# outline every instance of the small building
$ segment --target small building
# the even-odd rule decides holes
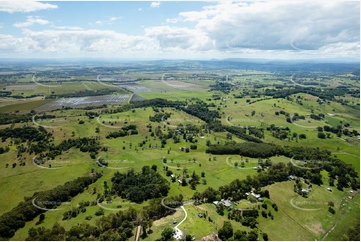
[[[227,199],[228,200],[224,200],[223,202],[224,206],[228,208],[232,206],[232,202]]]
[[[176,176],[173,174],[170,175],[172,178]]]
[[[302,189],[301,192],[307,194],[312,190],[308,188],[306,189]]]
[[[198,213],[198,217],[201,218],[203,218],[203,214],[202,213]]]
[[[223,199],[220,201],[214,201],[213,204],[217,207],[220,205],[218,204],[223,204],[226,208],[230,208],[232,206],[232,202],[231,201],[227,199],[228,200],[223,200]]]
[[[182,178],[183,177],[179,177],[178,180],[178,181],[181,185],[183,183]]]
[[[249,193],[252,194],[250,195],[257,199],[258,199],[262,196],[260,194],[256,194],[253,192]]]
[[[327,188],[327,190],[332,192],[332,189],[331,188]]]
[[[293,175],[291,175],[287,178],[290,180],[295,180],[297,178]]]

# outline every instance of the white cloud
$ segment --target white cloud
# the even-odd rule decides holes
[[[142,11],[142,8],[139,8],[138,11]]]
[[[169,19],[170,18],[166,19],[166,22],[169,23],[173,23],[174,24],[178,22],[180,20],[177,18],[173,18]]]
[[[35,24],[45,25],[51,23],[47,20],[42,19],[38,16],[28,16],[26,22],[20,22],[13,24],[14,27],[21,28],[29,27],[34,25]]]
[[[0,11],[11,13],[18,12],[26,12],[24,13],[31,12],[41,10],[51,9],[55,9],[59,7],[58,6],[53,4],[37,2],[38,1],[31,0],[21,1],[21,2],[12,0],[14,1],[0,1]]]
[[[0,53],[4,51],[7,52],[9,51],[29,53],[58,53],[79,54],[87,54],[91,53],[117,55],[123,53],[140,52],[156,50],[158,48],[152,39],[140,36],[134,36],[118,33],[114,31],[90,30],[78,30],[74,31],[68,30],[55,30],[33,31],[24,28],[23,33],[24,37],[20,38],[16,38],[10,35],[0,35]]]
[[[105,20],[99,20],[95,22],[96,25],[111,24],[115,21],[122,18],[123,17],[110,17],[109,19]]]
[[[179,28],[167,26],[159,26],[157,27],[145,28],[145,36],[148,37],[155,38],[159,43],[160,48],[164,50],[181,50],[202,51],[209,50],[213,49],[213,43],[211,39],[203,33],[193,29],[183,28]]]
[[[0,23],[0,29],[3,28],[4,24],[3,26],[3,23]]]
[[[323,46],[335,43],[345,44],[355,42],[359,42],[360,10],[359,12],[360,2],[306,2],[274,2],[271,1],[267,2],[239,3],[226,2],[204,7],[201,11],[180,12],[178,17],[180,21],[192,21],[196,23],[195,29],[207,36],[215,42],[215,49],[222,51],[237,52],[243,49],[272,50],[315,50],[319,49]],[[355,48],[354,51],[360,51]]]
[[[81,30],[84,28],[73,26],[58,26],[52,25],[50,26],[56,29],[67,30]]]
[[[216,4],[205,7],[199,11],[180,12],[178,16],[164,20],[168,23],[191,22],[194,27],[173,27],[165,25],[144,28],[144,35],[129,35],[112,31],[90,30],[84,30],[78,27],[57,26],[51,25],[54,30],[38,31],[23,30],[23,37],[18,38],[8,35],[0,35],[0,54],[8,53],[12,51],[17,52],[45,54],[51,52],[72,55],[87,55],[117,57],[142,57],[146,56],[168,58],[222,58],[233,57],[256,58],[277,58],[281,59],[294,58],[346,57],[359,58],[360,46],[360,15],[358,2],[307,2],[307,4],[300,2],[221,2]],[[21,25],[41,24],[40,18],[32,16],[32,20],[16,24]],[[111,24],[120,17],[110,17],[105,20],[98,20],[94,24]]]
[[[159,7],[161,3],[159,2],[152,2],[150,6],[150,7],[154,8],[158,8]]]

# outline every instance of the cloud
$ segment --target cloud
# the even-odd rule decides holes
[[[203,33],[215,42],[215,49],[222,51],[236,52],[244,49],[267,50],[316,50],[328,45],[338,43],[343,44],[359,42],[360,28],[360,2],[306,2],[274,2],[270,1],[268,2],[239,3],[226,2],[204,7],[201,11],[195,11],[181,12],[178,17],[179,21],[191,21],[196,23],[196,30]]]
[[[52,25],[50,26],[56,29],[67,30],[81,30],[84,28],[73,26],[58,26]]]
[[[3,23],[0,23],[0,29],[3,28],[4,24],[3,26]]]
[[[129,35],[113,31],[85,30],[77,27],[57,26],[51,25],[52,30],[34,31],[23,29],[23,36],[18,38],[8,35],[0,35],[0,54],[13,52],[26,53],[55,53],[83,55],[103,55],[111,57],[127,57],[145,56],[175,58],[224,58],[233,57],[256,58],[275,58],[280,59],[295,58],[346,57],[359,58],[360,46],[360,21],[359,2],[268,2],[220,2],[204,7],[199,11],[180,12],[175,18],[169,18],[165,20],[168,24],[144,28],[144,35]],[[114,23],[120,17],[109,17],[108,19],[95,21],[98,25]],[[167,25],[182,22],[192,22],[191,27],[172,27]],[[37,24],[41,21],[39,17],[32,17],[31,20],[17,25]]]
[[[47,20],[45,20],[38,17],[40,16],[28,16],[26,22],[19,22],[12,25],[15,27],[20,28],[24,28],[32,26],[35,24],[45,25],[51,23]]]
[[[209,50],[213,49],[213,43],[211,39],[203,32],[198,31],[193,29],[172,27],[168,26],[159,26],[155,27],[145,28],[145,37],[155,38],[159,43],[160,48],[163,50],[179,50],[202,51]]]
[[[142,8],[139,8],[138,11],[142,11]]]
[[[103,20],[99,20],[95,22],[96,25],[111,24],[115,21],[122,18],[123,17],[110,17],[109,19],[105,20],[101,21]]]
[[[173,18],[169,19],[170,18],[166,19],[166,22],[169,23],[173,23],[174,24],[178,22],[180,20],[177,18]]]
[[[161,3],[159,2],[152,2],[150,6],[150,7],[154,8],[158,8],[159,7]]]
[[[129,35],[118,33],[114,31],[90,30],[55,30],[33,31],[27,29],[23,29],[23,38],[17,38],[10,35],[0,35],[0,53],[9,51],[29,53],[58,53],[79,54],[87,54],[91,53],[104,54],[118,54],[130,52],[140,52],[156,50],[158,48],[152,39],[146,37]]]
[[[21,2],[12,0],[14,1],[0,1],[0,11],[5,12],[11,13],[18,12],[24,12],[24,13],[42,10],[53,9],[59,8],[58,7],[58,6],[53,4],[37,2],[38,1],[31,0],[21,1]]]

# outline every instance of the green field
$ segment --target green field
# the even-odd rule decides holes
[[[29,126],[37,128],[42,125],[53,137],[52,141],[55,146],[69,139],[94,137],[105,149],[97,151],[95,158],[77,148],[72,148],[41,165],[35,165],[32,160],[38,154],[26,152],[31,148],[31,142],[11,137],[0,143],[0,147],[9,147],[9,152],[0,153],[0,195],[4,198],[0,202],[0,215],[12,210],[26,197],[32,197],[34,193],[54,188],[78,177],[87,176],[93,171],[103,173],[102,177],[85,190],[54,210],[45,212],[45,221],[37,225],[39,217],[27,222],[24,227],[17,230],[12,240],[26,240],[30,228],[51,228],[57,222],[67,230],[84,222],[97,226],[99,217],[94,214],[100,207],[104,208],[105,216],[134,207],[140,215],[144,206],[149,205],[149,200],[139,203],[132,202],[125,197],[111,195],[112,203],[97,203],[86,207],[86,211],[69,220],[63,220],[64,212],[77,207],[81,201],[95,202],[104,191],[104,181],[110,184],[115,172],[125,172],[131,169],[141,173],[142,167],[156,165],[158,173],[170,183],[167,197],[182,195],[185,202],[191,200],[195,192],[203,193],[208,187],[221,190],[235,180],[246,180],[268,170],[257,171],[261,157],[247,157],[236,154],[206,154],[209,145],[222,145],[232,141],[239,143],[249,142],[221,129],[215,132],[204,119],[188,114],[186,108],[196,103],[220,114],[218,121],[225,126],[254,126],[263,133],[262,142],[283,146],[319,148],[328,150],[331,156],[351,165],[360,174],[360,153],[359,138],[342,133],[340,138],[334,132],[324,139],[319,138],[317,128],[327,125],[360,132],[360,110],[355,108],[358,98],[349,94],[319,103],[319,97],[306,93],[294,93],[284,98],[276,98],[264,95],[265,89],[282,91],[293,88],[289,74],[277,74],[265,71],[236,69],[189,70],[183,69],[167,72],[166,78],[162,82],[163,69],[155,70],[149,69],[113,69],[115,75],[129,78],[128,82],[145,87],[147,91],[136,94],[147,99],[161,98],[174,101],[186,101],[187,105],[183,110],[167,106],[131,108],[121,113],[116,109],[125,105],[117,103],[94,109],[88,108],[49,110],[45,113],[56,117],[41,120],[42,111],[36,114],[35,122],[4,124],[0,128]],[[312,184],[312,189],[307,198],[294,192],[295,181],[276,182],[261,189],[269,191],[270,199],[264,198],[263,203],[268,205],[267,209],[242,198],[234,208],[253,208],[258,210],[257,225],[258,240],[263,240],[262,234],[267,233],[270,240],[285,241],[302,240],[341,240],[349,228],[359,222],[359,190],[350,192],[351,188],[337,189],[337,181],[329,192],[329,172],[322,170],[322,185]],[[0,86],[16,95],[30,96],[39,94],[43,96],[67,94],[84,91],[94,91],[109,88],[122,94],[126,91],[116,87],[110,87],[94,80],[95,70],[90,68],[79,76],[64,74],[63,78],[42,77],[34,83],[30,74],[12,77]],[[187,212],[187,219],[178,227],[185,234],[192,234],[196,240],[217,233],[225,221],[230,221],[234,230],[251,231],[252,229],[228,218],[229,211],[225,210],[223,215],[218,214],[215,205],[210,202],[197,205],[190,203],[183,205]],[[163,229],[176,226],[186,215],[179,207],[176,212],[153,222],[150,234],[142,240],[151,241],[160,239]],[[0,112],[29,111],[54,100],[19,101],[4,97],[4,106],[0,107]],[[194,173],[201,177],[195,189],[189,186],[181,186],[177,180],[173,181],[167,174],[167,170],[178,176],[189,178]],[[321,77],[331,77],[326,73],[315,80],[333,87],[341,84],[353,84],[346,74],[332,77],[327,83]],[[129,125],[135,125],[138,133],[110,139],[105,136]],[[291,166],[289,158],[278,153],[269,158],[273,166]],[[283,139],[275,138],[275,130],[271,126],[290,129],[288,135]],[[290,121],[279,111],[285,111],[291,118],[296,114],[305,116],[305,120]],[[227,90],[210,90],[210,85],[232,83]],[[55,67],[46,66],[36,71],[53,71],[59,75]],[[108,167],[97,165],[99,157],[109,162]],[[101,81],[114,84],[116,78],[109,78],[110,74]],[[328,211],[328,202],[334,203],[335,215]],[[313,120],[311,114],[324,114],[324,119]],[[95,112],[99,116],[88,118],[89,112]],[[274,216],[263,217],[260,212],[267,212]],[[207,218],[199,218],[198,213],[207,213]],[[348,100],[350,104],[341,104],[339,99]],[[166,136],[174,132],[178,139]],[[306,188],[305,179],[301,179],[302,187]],[[277,203],[278,212],[270,206]],[[186,132],[182,135],[181,128],[186,126]],[[154,116],[162,119],[152,122]],[[254,137],[248,128],[246,134]],[[308,81],[313,81],[311,77],[304,77]],[[168,112],[171,117],[163,119]],[[306,139],[298,138],[303,133]],[[277,89],[277,84],[285,87]],[[192,138],[192,142],[187,140],[188,136]],[[26,164],[19,166],[21,160]],[[313,174],[311,170],[306,175]]]
[[[50,102],[54,100],[48,99],[46,100],[40,100],[28,102],[23,102],[16,104],[8,105],[1,107],[0,108],[0,112],[5,112],[24,111],[29,111],[41,106]]]

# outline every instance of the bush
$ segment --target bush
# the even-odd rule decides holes
[[[318,134],[318,138],[323,139],[327,138],[326,137],[326,136],[323,132],[319,132]]]
[[[97,216],[105,215],[104,214],[104,210],[102,208],[98,208],[100,209],[96,211],[95,214]]]

